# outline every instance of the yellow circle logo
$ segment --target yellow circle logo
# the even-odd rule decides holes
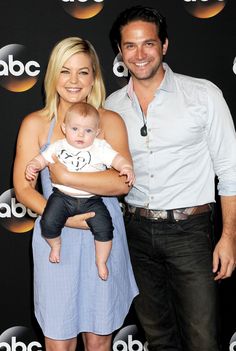
[[[224,8],[227,2],[227,0],[183,0],[185,9],[193,16],[199,18],[206,19],[214,16],[221,12]]]
[[[0,49],[0,85],[4,88],[10,91],[15,92],[23,92],[33,87],[37,81],[37,77],[40,72],[40,67],[39,63],[34,60],[29,59],[28,53],[24,45],[16,44],[10,44]]]
[[[0,197],[0,222],[1,226],[14,233],[25,233],[29,231],[33,228],[35,219],[36,219],[37,215],[29,209],[28,209],[22,204],[16,201],[14,189],[9,189],[3,193]]]
[[[104,0],[60,0],[61,3],[65,11],[72,16],[77,19],[88,19],[93,17],[97,15],[103,9],[104,5]]]

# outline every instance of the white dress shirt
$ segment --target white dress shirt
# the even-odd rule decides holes
[[[214,84],[208,81],[174,73],[164,62],[165,75],[163,80],[148,108],[146,117],[146,123],[148,135],[144,137],[140,135],[140,130],[144,124],[142,112],[133,88],[132,77],[127,86],[115,92],[108,97],[105,104],[106,108],[115,111],[121,115],[127,127],[129,140],[129,145],[133,160],[136,177],[136,182],[126,198],[127,203],[135,206],[153,209],[174,209],[195,206],[215,202],[215,174],[219,178],[218,191],[220,195],[236,195],[236,136],[233,122],[230,112],[221,92]]]

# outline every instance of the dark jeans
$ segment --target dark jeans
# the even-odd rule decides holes
[[[62,228],[63,228],[68,217],[84,213],[93,211],[96,213],[95,217],[88,219],[87,222],[94,236],[95,240],[105,242],[113,239],[113,230],[112,219],[101,197],[97,196],[93,196],[89,198],[76,198],[63,193],[56,188],[53,188],[53,192],[48,199],[46,206],[41,219],[41,223],[42,235],[47,238],[53,238],[58,237],[61,233]]]
[[[136,280],[141,294],[135,298],[135,306],[137,314],[144,329],[149,346],[149,351],[158,351],[163,350],[174,351],[178,350],[185,351],[219,351],[217,287],[212,270],[212,258],[213,246],[211,212],[189,217],[189,219],[176,222],[167,220],[160,222],[152,221],[129,214],[125,216],[127,235],[131,258]]]

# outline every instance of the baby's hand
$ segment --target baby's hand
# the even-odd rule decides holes
[[[119,174],[121,175],[119,176],[126,175],[127,179],[127,181],[126,181],[130,187],[131,186],[134,184],[135,180],[135,176],[132,168],[127,166],[123,167]]]
[[[39,167],[38,169],[35,165],[36,164],[30,163],[26,166],[25,176],[28,181],[32,181],[35,180],[37,175],[39,171]]]

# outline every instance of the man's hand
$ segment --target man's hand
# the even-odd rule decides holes
[[[222,234],[222,236],[215,248],[213,255],[213,272],[216,273],[215,280],[218,280],[227,278],[231,276],[234,269],[235,269],[236,265],[236,242],[235,237],[233,237]]]

